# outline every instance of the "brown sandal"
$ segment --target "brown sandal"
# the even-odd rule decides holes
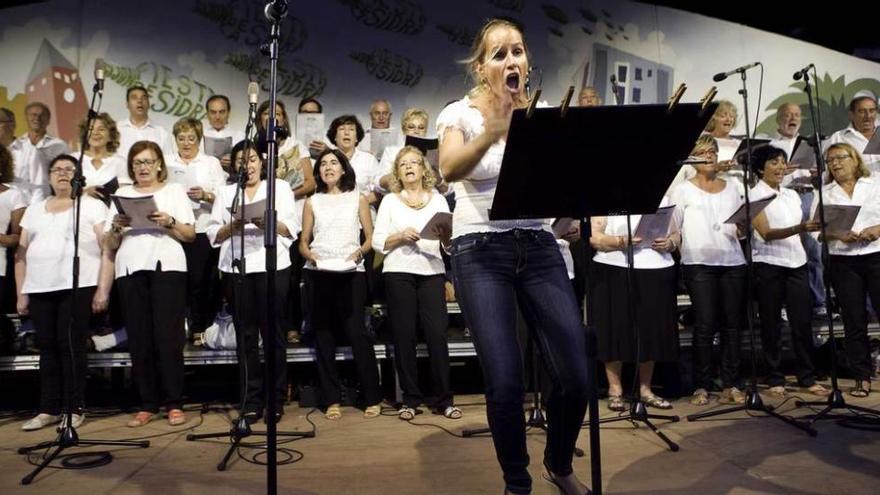
[[[136,413],[132,420],[127,422],[127,426],[131,428],[135,428],[144,426],[154,419],[154,413],[146,411],[141,411]]]
[[[691,399],[690,400],[690,404],[698,406],[706,406],[709,402],[709,395],[706,389],[701,388],[694,391]]]
[[[168,411],[167,419],[168,417],[168,424],[172,426],[178,426],[184,424],[186,421],[186,417],[184,412],[180,409],[172,409]]]
[[[615,412],[622,412],[627,410],[623,401],[622,395],[608,395],[608,409]]]

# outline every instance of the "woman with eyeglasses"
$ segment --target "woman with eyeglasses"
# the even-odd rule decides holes
[[[227,176],[218,159],[203,152],[203,127],[201,121],[190,117],[186,117],[177,121],[172,128],[177,151],[168,161],[168,181],[183,186],[190,200],[195,220],[195,241],[183,245],[187,263],[187,286],[188,330],[194,343],[200,346],[202,333],[213,321],[220,304],[219,285],[219,275],[217,267],[219,250],[210,244],[206,232],[217,191],[226,184]]]
[[[112,281],[113,268],[110,262],[102,263],[101,241],[108,210],[103,203],[87,195],[83,196],[80,206],[79,243],[79,280],[74,302],[72,274],[74,250],[75,203],[71,196],[71,184],[76,168],[76,159],[68,155],[61,155],[52,160],[49,167],[50,196],[28,207],[21,221],[21,234],[15,258],[15,272],[18,291],[17,310],[20,315],[30,315],[36,329],[38,346],[40,350],[40,412],[21,427],[26,431],[36,430],[61,421],[66,406],[71,407],[73,428],[84,422],[85,388],[87,367],[86,358],[86,340],[92,314],[106,310]]]
[[[111,207],[110,216],[113,221],[105,225],[104,245],[106,254],[115,253],[115,273],[122,300],[132,362],[132,372],[140,394],[141,408],[128,423],[128,427],[141,427],[153,420],[161,405],[165,405],[169,424],[173,426],[185,423],[186,418],[182,408],[183,386],[183,348],[186,339],[184,325],[186,305],[187,262],[183,244],[192,242],[195,238],[195,217],[187,191],[181,184],[168,182],[168,169],[161,149],[153,141],[138,141],[129,149],[128,172],[134,181],[133,185],[120,188],[116,194],[121,197],[134,198],[152,197],[157,209],[147,217],[155,226],[131,228],[131,217],[119,211],[115,203]]]
[[[838,143],[830,146],[825,153],[825,159],[831,175],[823,187],[823,197],[826,206],[835,205],[857,206],[861,208],[850,231],[825,231],[831,266],[831,284],[838,299],[844,324],[845,346],[848,364],[855,378],[855,384],[849,393],[854,397],[867,397],[871,391],[871,352],[867,329],[868,317],[866,307],[866,297],[870,298],[875,314],[880,314],[880,178],[870,172],[859,153],[848,143]],[[816,204],[813,208],[815,216]]]

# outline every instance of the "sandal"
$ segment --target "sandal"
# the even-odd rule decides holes
[[[786,390],[784,386],[773,386],[767,389],[767,393],[772,397],[778,399],[785,399],[787,396]]]
[[[204,345],[203,334],[202,332],[194,332],[192,335],[192,344],[195,346],[200,347]]]
[[[871,391],[870,380],[856,380],[855,385],[850,391],[849,393],[852,397],[863,398],[868,397]],[[867,382],[867,388],[865,385]]]
[[[690,400],[690,404],[698,406],[706,406],[709,402],[709,395],[706,389],[700,388],[693,392],[692,398]]]
[[[409,421],[415,418],[416,413],[416,409],[406,406],[402,406],[398,411],[398,417],[400,420]]]
[[[453,406],[449,406],[444,409],[442,415],[448,419],[456,420],[461,418],[463,414],[461,410],[457,407]]]
[[[373,404],[375,405],[367,406],[362,416],[367,419],[371,419],[377,417],[381,414],[381,404]]]
[[[641,396],[641,400],[649,407],[668,410],[673,408],[672,404],[664,398],[652,394],[650,395]]]
[[[146,411],[141,411],[135,414],[134,418],[127,422],[127,426],[131,428],[141,427],[144,426],[154,419],[154,413]]]
[[[297,344],[301,342],[300,334],[297,330],[292,330],[287,332],[287,334],[286,338],[288,343],[291,344]]]
[[[617,412],[622,412],[626,410],[623,400],[621,395],[611,395],[609,394],[608,398],[608,402],[607,406],[609,410]]]
[[[332,420],[339,420],[342,416],[342,412],[340,404],[336,403],[328,406],[325,412],[325,419]]]
[[[184,424],[187,420],[184,412],[180,409],[169,409],[167,416],[169,426],[178,426]]]
[[[812,386],[808,387],[806,391],[811,394],[821,397],[826,397],[830,395],[832,391],[828,388],[823,385],[815,382]]]

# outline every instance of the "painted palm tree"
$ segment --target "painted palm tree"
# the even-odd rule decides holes
[[[827,136],[836,131],[847,127],[850,123],[847,112],[849,102],[858,91],[869,90],[875,94],[880,94],[880,81],[868,78],[861,78],[847,84],[844,75],[833,80],[831,75],[826,73],[818,85],[818,110],[821,117],[820,128],[822,136]],[[805,136],[812,135],[813,128],[809,113],[809,106],[804,88],[804,83],[800,81],[790,85],[793,91],[782,95],[769,103],[764,110],[772,113],[762,121],[756,132],[772,135],[776,131],[775,112],[776,108],[783,103],[790,102],[800,106],[804,118],[800,133]]]

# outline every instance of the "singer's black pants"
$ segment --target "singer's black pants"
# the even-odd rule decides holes
[[[871,376],[870,346],[867,330],[867,322],[866,297],[869,296],[876,314],[880,315],[880,252],[863,255],[848,256],[840,255],[831,255],[832,286],[837,296],[844,325],[846,354],[849,367],[855,380],[869,380]]]
[[[219,307],[219,273],[218,269],[219,249],[212,247],[206,233],[197,233],[194,242],[182,244],[186,257],[187,265],[186,298],[189,311],[189,332],[202,332],[213,323],[217,311]]]

